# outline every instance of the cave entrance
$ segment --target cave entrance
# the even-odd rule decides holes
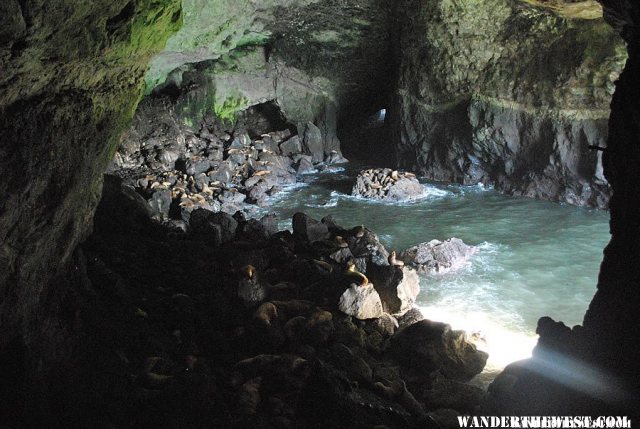
[[[382,167],[395,167],[397,163],[395,154],[396,150],[394,140],[393,129],[388,108],[384,106],[375,106],[362,112],[346,114],[338,120],[338,135],[340,139],[342,151],[347,159],[357,163]]]

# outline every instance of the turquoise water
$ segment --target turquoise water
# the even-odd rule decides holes
[[[480,186],[465,187],[424,183],[427,197],[417,202],[394,204],[371,201],[349,196],[357,168],[350,166],[346,170],[307,176],[306,182],[289,189],[272,200],[269,210],[280,214],[282,228],[290,228],[290,219],[295,212],[302,211],[318,219],[330,214],[343,226],[348,227],[362,224],[377,233],[387,248],[399,250],[421,242],[458,237],[468,244],[478,246],[478,251],[464,268],[446,274],[421,277],[421,292],[417,303],[427,318],[450,323],[453,327],[479,333],[481,338],[477,346],[490,352],[490,366],[499,368],[512,361],[529,356],[535,341],[535,329],[538,318],[547,315],[570,326],[581,323],[585,311],[594,293],[603,249],[609,238],[607,212],[517,197],[510,197]]]

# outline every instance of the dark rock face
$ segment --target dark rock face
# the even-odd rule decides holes
[[[543,8],[529,8],[516,2],[504,1],[469,4],[453,11],[447,1],[420,2],[408,0],[401,5],[403,28],[398,49],[402,52],[396,114],[398,146],[397,155],[400,166],[424,174],[430,179],[468,184],[485,183],[512,194],[606,208],[610,192],[602,171],[601,153],[588,147],[606,147],[608,109],[614,81],[622,68],[625,59],[623,43],[602,19],[586,20],[561,17]]]
[[[143,85],[142,78],[150,57],[162,49],[166,40],[181,24],[180,1],[169,0],[128,2],[124,0],[84,2],[69,2],[32,0],[22,1],[8,0],[0,6],[0,133],[0,168],[2,175],[0,182],[0,265],[0,349],[14,339],[30,351],[24,356],[34,356],[55,375],[54,361],[63,361],[73,344],[73,324],[61,322],[62,300],[71,300],[68,282],[53,277],[68,275],[73,251],[91,228],[91,220],[100,195],[104,170],[115,150],[120,134],[128,125]],[[29,377],[40,370],[28,363],[25,370]]]
[[[489,354],[477,350],[475,346],[465,340],[463,331],[453,331],[449,325],[428,320],[421,320],[401,330],[393,338],[393,350],[404,365],[412,370],[429,374],[437,370],[450,379],[462,381],[468,381],[483,370]]]
[[[638,286],[640,280],[640,191],[637,185],[640,175],[637,167],[640,162],[638,122],[634,120],[640,112],[640,80],[640,44],[637,29],[640,19],[640,4],[628,1],[604,1],[605,17],[622,35],[628,43],[629,59],[617,84],[611,107],[608,145],[603,157],[604,173],[612,188],[610,205],[612,238],[605,250],[596,293],[584,318],[584,325],[570,329],[561,323],[543,317],[537,326],[540,338],[532,359],[512,364],[494,381],[489,390],[490,396],[484,413],[518,414],[523,411],[544,414],[626,415],[637,416],[637,404],[640,397],[639,370],[637,363],[640,358],[637,345],[640,340],[635,314],[640,301]]]

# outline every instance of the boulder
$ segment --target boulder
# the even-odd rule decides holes
[[[217,246],[223,243],[231,241],[234,237],[239,223],[229,214],[222,212],[215,213],[201,208],[193,210],[190,216],[189,221],[191,233],[199,238],[202,238]]]
[[[381,298],[384,311],[395,316],[401,316],[408,312],[413,306],[420,291],[419,278],[417,273],[414,269],[407,267],[387,266],[381,266],[374,264],[370,264],[366,273]]]
[[[322,133],[318,127],[311,122],[307,122],[306,124],[298,124],[298,135],[301,136],[303,153],[312,156],[312,161],[314,164],[324,161],[324,151]]]
[[[306,157],[301,157],[298,163],[297,162],[296,171],[297,175],[301,175],[314,173],[316,171],[311,161]]]
[[[364,235],[361,237],[352,236],[348,238],[349,247],[355,257],[358,268],[361,272],[367,271],[366,267],[368,260],[378,265],[384,265],[388,263],[387,261],[389,256],[388,252],[375,233],[367,229],[364,229]]]
[[[385,337],[390,337],[398,330],[399,324],[396,318],[388,313],[385,313],[378,318],[373,321],[373,327],[381,334]]]
[[[311,243],[315,241],[324,240],[329,238],[329,234],[328,227],[323,223],[319,222],[303,213],[295,213],[292,222],[293,230],[293,234],[296,240],[306,243]]]
[[[488,354],[477,350],[476,346],[467,341],[464,331],[452,330],[450,325],[425,319],[401,330],[392,337],[392,352],[398,361],[406,368],[426,375],[438,371],[447,378],[458,381],[467,382],[482,371],[488,358]]]
[[[278,146],[283,156],[290,156],[302,153],[302,145],[299,136],[294,136],[287,140],[288,141],[283,142]]]
[[[364,286],[353,284],[347,289],[346,289],[340,298],[338,306],[339,310],[346,314],[361,320],[377,318],[383,315],[384,312],[379,294],[371,284]]]
[[[426,243],[422,243],[405,250],[399,255],[399,259],[416,268],[420,274],[425,274],[444,273],[458,268],[465,264],[469,257],[476,252],[476,248],[472,246],[467,245],[461,240],[457,238],[452,238],[442,242],[436,239]]]
[[[335,150],[331,150],[329,154],[325,157],[325,163],[330,164],[347,163],[348,161],[341,153]]]
[[[376,169],[368,169],[360,172],[352,189],[352,195],[375,199],[395,201],[406,201],[422,197],[424,194],[424,189],[413,173],[403,173],[387,168],[380,168]]]
[[[201,173],[206,173],[211,166],[211,162],[207,159],[197,158],[196,157],[186,160],[185,165],[185,173],[189,175],[195,176]]]

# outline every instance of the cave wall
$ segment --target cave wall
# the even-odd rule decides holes
[[[640,4],[630,0],[602,0],[606,20],[627,42],[628,60],[618,80],[612,101],[607,147],[603,155],[603,171],[613,191],[609,205],[611,217],[610,224],[611,240],[605,249],[596,291],[583,320],[583,325],[571,328],[547,318],[539,319],[537,332],[540,336],[532,358],[509,365],[489,388],[489,400],[484,412],[501,414],[590,415],[627,415],[635,425],[640,417],[637,406],[640,401],[640,357],[637,309],[640,304],[640,191],[637,185],[640,178],[640,125],[637,119],[640,114],[640,34],[637,29],[640,22]]]
[[[610,192],[602,171],[601,153],[589,149],[589,145],[606,147],[609,106],[614,82],[622,69],[626,56],[622,39],[601,19],[575,19],[514,0],[487,0],[467,2],[444,0],[429,2],[406,0],[401,3],[400,10],[404,11],[398,44],[401,58],[395,113],[398,139],[397,156],[401,166],[418,171],[432,179],[466,184],[485,183],[512,194],[606,208]]]
[[[611,105],[612,112],[610,117],[608,146],[604,154],[604,173],[613,190],[610,206],[611,218],[610,224],[611,240],[605,250],[597,287],[597,291],[584,318],[584,326],[592,336],[596,358],[630,380],[635,380],[635,389],[640,399],[640,369],[637,364],[640,354],[638,347],[640,335],[636,313],[640,303],[640,190],[638,186],[640,179],[640,68],[640,4],[630,0],[623,1],[603,0],[606,20],[615,28],[619,30],[627,43],[629,55],[625,68],[616,85],[616,90]]]
[[[394,65],[389,60],[389,15],[392,5],[380,0],[317,1],[313,0],[268,1],[259,3],[246,1],[222,2],[215,0],[186,0],[185,5],[185,26],[169,40],[166,49],[152,61],[147,77],[147,93],[158,91],[168,85],[176,85],[188,96],[180,102],[177,114],[190,114],[192,123],[208,111],[222,111],[225,103],[239,110],[266,101],[275,101],[292,123],[311,121],[322,128],[336,127],[337,118],[347,112],[382,103],[395,83],[388,78]]]
[[[26,370],[41,371],[48,363],[66,359],[74,318],[68,316],[66,325],[60,318],[68,284],[60,279],[69,273],[74,249],[91,229],[92,218],[101,193],[102,175],[116,148],[119,136],[128,126],[144,86],[143,76],[150,58],[163,48],[166,40],[182,23],[180,0],[112,0],[86,1],[4,0],[0,7],[0,196],[0,352],[9,343],[24,347],[33,367]]]

